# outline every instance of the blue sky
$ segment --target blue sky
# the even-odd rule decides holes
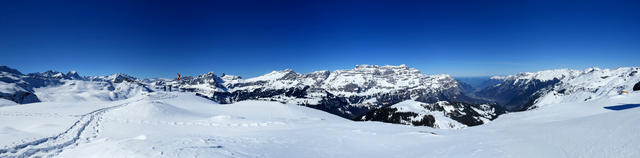
[[[359,64],[395,65],[406,64],[428,74],[448,73],[457,76],[477,76],[511,74],[519,72],[559,68],[583,69],[589,67],[612,68],[626,66],[640,66],[640,1],[378,1],[374,0],[358,1],[263,1],[55,1],[17,1],[1,0],[0,5],[0,63],[27,72],[38,72],[51,69],[61,71],[77,70],[82,75],[104,75],[118,72],[140,77],[174,77],[176,71],[189,76],[211,71],[248,77],[257,76],[275,70],[290,68],[302,73],[318,70],[350,69]]]

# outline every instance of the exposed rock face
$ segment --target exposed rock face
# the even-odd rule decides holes
[[[635,84],[633,88],[633,91],[640,91],[640,82],[639,82]]]

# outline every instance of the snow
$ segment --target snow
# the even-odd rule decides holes
[[[5,106],[15,105],[18,103],[13,102],[13,101],[1,98],[0,99],[0,107]]]
[[[327,90],[333,94],[348,96],[368,96],[377,94],[388,93],[401,90],[414,89],[424,89],[434,91],[441,89],[449,89],[457,86],[456,81],[449,75],[424,75],[417,69],[408,67],[405,65],[395,66],[385,65],[387,66],[367,65],[357,65],[355,69],[347,70],[337,70],[331,73],[322,84],[322,88]],[[352,89],[349,87],[355,87]]]
[[[636,157],[640,156],[640,126],[636,126],[640,118],[640,107],[617,111],[604,109],[605,106],[640,103],[640,93],[634,92],[623,95],[604,97],[585,102],[555,104],[524,112],[506,114],[488,124],[456,130],[438,129],[372,122],[354,122],[320,111],[300,106],[263,101],[247,101],[221,105],[188,93],[174,92],[155,92],[117,101],[100,101],[70,102],[66,100],[0,107],[0,157],[25,155],[71,157]],[[419,110],[419,102],[406,101],[394,106],[409,110]],[[45,137],[52,137],[39,144],[33,142]],[[78,120],[83,126],[72,126]],[[8,148],[17,153],[6,152]],[[67,129],[68,134],[59,134]],[[26,147],[19,144],[33,144]],[[27,148],[34,152],[27,154]]]
[[[421,105],[425,103],[422,103],[417,101],[411,100],[408,100],[392,105],[391,108],[394,108],[398,109],[398,112],[414,112],[418,113],[425,110],[425,108]]]
[[[556,86],[554,91],[545,95],[537,100],[537,107],[544,106],[548,104],[554,104],[572,102],[581,102],[599,98],[616,96],[631,92],[634,84],[640,81],[640,75],[634,73],[640,71],[640,68],[636,67],[627,67],[629,68],[607,69],[603,69],[591,68],[586,70],[580,75],[563,80],[562,84]]]
[[[374,122],[355,122],[318,110],[297,105],[268,101],[249,100],[228,104],[219,104],[187,92],[148,92],[136,82],[124,82],[116,84],[110,81],[124,76],[91,77],[86,80],[75,80],[61,79],[59,84],[32,89],[43,102],[17,105],[12,101],[0,98],[0,157],[274,157],[621,157],[640,157],[640,107],[618,110],[610,110],[605,107],[640,103],[640,92],[631,90],[632,85],[640,80],[639,68],[600,69],[591,68],[583,71],[563,69],[521,74],[513,79],[563,80],[552,91],[539,99],[532,110],[505,114],[494,120],[483,125],[471,127],[452,126],[459,129],[439,129]],[[334,88],[338,89],[349,83],[356,83],[369,88],[363,94],[410,88],[421,88],[438,85],[430,88],[445,88],[455,81],[449,75],[423,75],[416,70],[405,66],[387,66],[361,65],[352,70],[340,70],[329,73],[325,71],[315,73],[328,75],[327,80],[320,81],[344,84]],[[416,119],[433,114],[439,127],[450,127],[451,123],[459,123],[443,115],[455,110],[444,102],[434,103],[443,107],[445,111],[428,111],[421,102],[408,100],[391,106],[405,112],[413,112],[420,115]],[[267,84],[273,86],[317,84],[317,78],[299,81],[280,81]],[[315,99],[281,97],[273,97],[291,103],[317,103]],[[11,92],[24,89],[14,83],[0,82],[2,91]],[[259,81],[279,79],[286,75],[279,71],[254,80]],[[222,79],[235,82],[246,82],[236,77],[230,76]],[[384,73],[400,75],[394,80],[386,78]],[[489,115],[490,111],[473,107],[479,113]],[[377,102],[377,98],[370,98],[363,103]],[[2,72],[6,78],[11,79],[16,76]],[[321,92],[308,95],[322,96]],[[374,81],[376,86],[366,86]],[[205,80],[209,83],[216,80]]]
[[[490,79],[497,80],[502,80],[506,79],[506,76],[493,76],[491,77],[490,78]]]
[[[270,73],[257,77],[247,79],[244,81],[250,82],[263,81],[267,81],[276,80],[282,78],[286,75],[294,72],[290,69],[285,69],[287,70],[277,71],[273,71]]]
[[[102,81],[67,80],[64,80],[62,85],[56,86],[50,86],[39,88],[35,88],[35,93],[41,101],[49,102],[54,101],[67,102],[90,101],[107,101],[125,99],[129,97],[140,95],[145,91],[143,87],[139,86],[135,83],[123,82],[118,84],[114,84],[110,82]]]
[[[515,80],[517,82],[513,82],[513,84],[517,84],[521,81],[522,82],[527,83],[533,80],[538,80],[542,82],[544,82],[556,79],[561,80],[566,78],[570,78],[581,74],[585,71],[566,69],[556,69],[552,70],[546,70],[535,72],[526,72],[514,75],[510,75],[505,77],[496,77],[495,79]],[[493,76],[492,79],[494,79]]]
[[[412,100],[407,100],[393,105],[392,104],[391,108],[395,108],[399,111],[396,112],[411,112],[419,115],[411,118],[411,121],[418,121],[422,120],[424,116],[430,115],[435,117],[434,128],[446,129],[453,128],[458,129],[466,127],[466,125],[460,123],[446,116],[444,116],[453,111],[453,107],[449,105],[445,105],[449,103],[445,101],[438,102],[434,104],[444,107],[445,111],[431,111],[425,108],[426,104],[424,103]],[[412,124],[409,122],[402,122],[406,124]]]
[[[25,92],[28,91],[14,83],[7,83],[0,81],[0,93],[15,94],[13,93],[20,92]]]

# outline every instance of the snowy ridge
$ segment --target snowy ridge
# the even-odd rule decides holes
[[[526,84],[531,82],[535,80],[542,82],[550,81],[555,79],[562,80],[566,78],[572,78],[579,75],[583,74],[584,71],[579,70],[563,69],[556,69],[552,70],[546,70],[535,72],[526,72],[514,75],[510,75],[503,78],[505,80],[514,80],[512,84]],[[587,70],[590,70],[595,68],[591,68]]]
[[[107,101],[124,99],[152,91],[142,80],[123,74],[117,74],[106,76],[99,76],[81,77],[76,71],[72,71],[65,73],[50,70],[42,73],[32,73],[25,75],[14,69],[3,66],[0,73],[0,97],[20,104],[31,103],[43,101],[52,101],[56,99],[60,99],[80,101],[98,100]]]
[[[535,102],[535,106],[530,107],[530,109],[540,107],[549,104],[553,104],[573,102],[581,102],[600,98],[627,94],[633,91],[633,86],[640,81],[639,67],[625,67],[627,68],[606,69],[591,68],[583,71],[580,75],[562,80],[558,85],[554,86],[552,91],[546,93]]]
[[[556,103],[582,101],[609,95],[617,95],[626,92],[632,91],[632,86],[640,80],[635,74],[639,71],[637,67],[625,67],[627,68],[610,69],[590,68],[583,70],[557,69],[534,72],[527,72],[505,77],[503,82],[474,93],[478,96],[492,99],[498,103],[513,111],[517,111],[535,108],[534,103],[539,105]]]
[[[498,104],[511,111],[520,111],[525,109],[529,106],[531,106],[534,100],[542,95],[542,92],[547,91],[555,85],[563,80],[575,77],[583,73],[583,71],[566,69],[556,69],[554,70],[547,70],[535,72],[526,72],[499,78],[503,78],[501,82],[495,85],[487,87],[479,91],[475,92],[476,96],[492,100]]]

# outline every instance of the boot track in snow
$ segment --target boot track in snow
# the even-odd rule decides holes
[[[47,137],[24,143],[0,150],[0,158],[11,158],[34,157],[51,157],[57,155],[65,148],[80,143],[79,141],[83,139],[87,141],[98,136],[100,123],[103,114],[108,111],[126,106],[132,102],[122,104],[104,108],[98,109],[83,115],[80,115],[80,119],[78,120],[70,127],[63,132],[51,137]]]

